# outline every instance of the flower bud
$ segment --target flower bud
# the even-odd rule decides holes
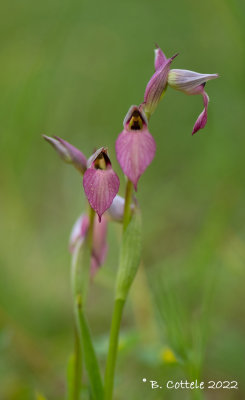
[[[170,58],[166,59],[163,53],[159,53],[161,49],[158,49],[158,53],[155,60],[155,65],[156,71],[148,83],[145,90],[143,106],[148,120],[155,110],[164,94],[166,90],[167,86],[168,78],[168,74],[170,70],[170,66],[173,60],[178,54],[177,54]]]

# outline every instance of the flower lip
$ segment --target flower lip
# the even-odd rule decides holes
[[[148,125],[148,121],[144,111],[143,111],[142,107],[133,105],[129,109],[124,119],[123,124],[124,127],[129,130],[139,130],[143,129],[143,126],[147,126]]]
[[[118,191],[120,183],[117,174],[113,171],[110,160],[108,154],[107,148],[103,147],[99,149],[89,158],[87,167],[88,167],[84,175],[83,181],[83,185],[85,192],[87,198],[89,202],[91,207],[95,210],[98,215],[100,221],[103,213],[111,206],[112,202]]]

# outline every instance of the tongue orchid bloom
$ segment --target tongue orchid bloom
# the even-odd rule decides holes
[[[124,173],[133,183],[135,190],[137,190],[137,184],[140,177],[153,159],[156,151],[156,145],[154,140],[148,129],[148,122],[145,114],[141,107],[131,106],[124,120],[124,129],[119,135],[116,142],[116,152],[118,161]]]
[[[209,98],[207,94],[204,89],[206,82],[210,80],[218,78],[218,74],[201,74],[193,71],[177,69],[169,69],[167,75],[167,84],[171,87],[188,95],[192,95],[201,94],[203,98],[204,109],[197,119],[194,125],[193,129],[192,134],[196,133],[200,129],[204,128],[207,122],[207,113]],[[167,61],[166,57],[161,49],[158,46],[155,52],[155,66],[156,74],[160,72],[165,66]],[[164,82],[166,86],[165,80],[164,76]]]
[[[84,174],[83,181],[83,185],[86,196],[91,206],[97,213],[100,221],[102,215],[111,205],[115,197],[118,192],[120,184],[117,174],[113,171],[106,147],[102,147],[93,154],[89,159],[87,163],[87,169]]]
[[[168,77],[168,85],[175,89],[183,92],[188,95],[192,95],[201,94],[203,98],[204,109],[198,117],[195,123],[193,128],[192,135],[194,134],[199,130],[204,128],[207,122],[207,112],[208,108],[209,98],[204,88],[207,81],[217,78],[219,74],[202,74],[187,70],[174,69],[169,72]]]
[[[63,161],[73,164],[84,176],[83,181],[84,191],[91,206],[97,213],[100,221],[103,213],[113,205],[113,212],[119,214],[118,208],[122,208],[119,203],[112,204],[114,199],[118,192],[120,183],[118,177],[112,168],[107,149],[103,147],[98,150],[90,157],[88,161],[81,151],[66,141],[56,136],[54,138],[43,135],[44,139],[50,143],[60,156]]]

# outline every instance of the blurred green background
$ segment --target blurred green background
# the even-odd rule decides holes
[[[179,51],[174,67],[206,73],[219,73],[221,78],[206,85],[210,99],[208,125],[192,138],[191,133],[194,122],[203,108],[201,96],[186,96],[169,88],[150,123],[150,130],[157,143],[157,154],[153,162],[139,182],[138,199],[142,208],[144,245],[143,266],[134,285],[124,314],[117,372],[115,400],[161,399],[172,400],[195,398],[234,400],[245,398],[245,324],[244,263],[245,259],[244,154],[245,145],[244,124],[245,76],[244,72],[245,2],[236,0],[125,1],[121,2],[110,1],[45,0],[41,2],[12,0],[1,4],[0,45],[1,60],[0,67],[0,191],[0,400],[32,400],[37,392],[44,394],[50,400],[64,399],[66,391],[66,366],[73,347],[73,323],[70,284],[70,256],[68,250],[68,239],[73,223],[86,206],[80,176],[73,168],[62,163],[51,147],[41,139],[41,134],[57,135],[71,142],[89,156],[95,147],[108,145],[113,166],[121,178],[120,195],[124,193],[124,179],[115,157],[114,144],[129,106],[142,102],[145,86],[153,72],[153,55],[154,41],[170,56]],[[112,309],[113,287],[121,227],[111,224],[109,230],[110,248],[106,264],[97,275],[91,288],[88,315],[102,367],[105,361],[106,343]],[[181,379],[222,380],[238,381],[239,390],[205,390],[204,394],[181,391],[151,390],[149,384],[142,382],[142,378],[162,381]]]

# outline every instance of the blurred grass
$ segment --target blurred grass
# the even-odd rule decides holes
[[[169,56],[179,51],[173,67],[220,74],[220,79],[207,85],[207,91],[210,97],[209,120],[205,130],[191,138],[191,129],[202,108],[201,97],[191,97],[169,90],[151,121],[150,129],[157,142],[157,156],[140,181],[138,196],[144,219],[144,264],[151,291],[150,296],[141,291],[141,283],[135,284],[135,292],[127,306],[123,327],[126,333],[131,329],[141,335],[139,313],[148,313],[149,336],[141,337],[127,353],[121,352],[117,372],[117,398],[121,400],[127,391],[129,399],[149,398],[158,399],[160,395],[142,385],[142,377],[165,380],[201,373],[202,379],[239,380],[240,391],[207,392],[206,399],[240,399],[245,397],[244,362],[245,345],[244,284],[245,239],[244,184],[244,73],[245,3],[237,0],[208,0],[203,3],[192,0],[158,1],[93,2],[72,0],[34,2],[13,0],[1,4],[0,118],[1,122],[0,149],[0,305],[0,398],[4,400],[33,399],[36,391],[46,395],[48,399],[61,399],[65,392],[66,364],[72,348],[73,328],[69,282],[69,258],[67,242],[72,224],[85,206],[80,176],[69,167],[63,164],[41,138],[42,133],[59,135],[80,148],[88,157],[95,146],[108,145],[113,165],[122,179],[120,193],[124,191],[123,178],[115,157],[114,142],[122,127],[122,121],[130,105],[141,103],[146,84],[153,71],[153,45],[155,40]],[[112,287],[116,270],[119,227],[109,226],[110,253],[91,290],[89,314],[94,335],[99,341],[108,331],[112,305]],[[169,365],[161,361],[159,355],[166,346],[171,348],[177,358],[184,352],[188,365]],[[161,394],[167,399],[185,398],[176,391]],[[155,321],[151,315],[151,300],[155,311]]]

